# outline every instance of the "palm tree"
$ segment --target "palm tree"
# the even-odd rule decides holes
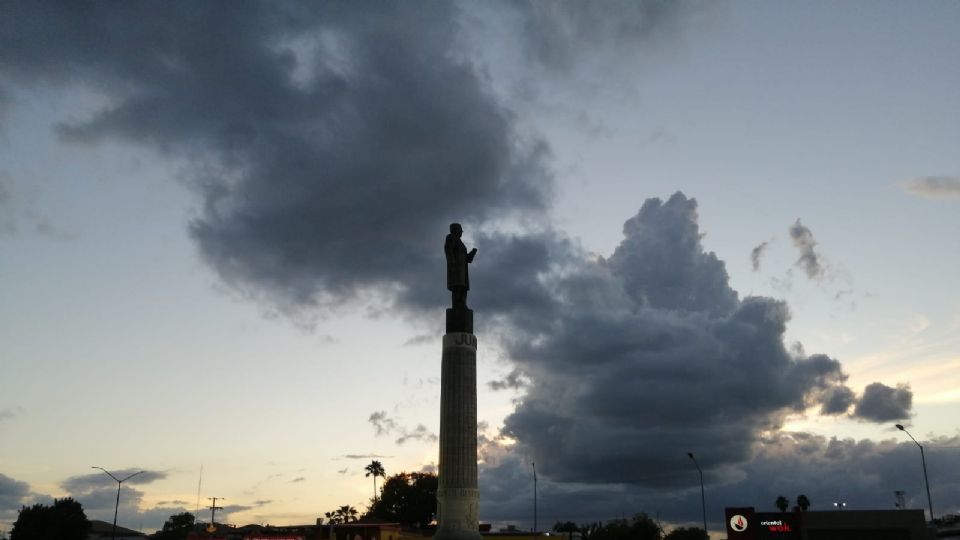
[[[385,477],[385,471],[381,463],[377,460],[373,460],[370,464],[365,467],[366,472],[365,476],[368,477],[372,475],[374,484],[374,504],[377,500],[377,494],[376,477]]]
[[[340,507],[336,510],[334,514],[340,521],[340,523],[348,523],[352,521],[357,521],[358,512],[353,506],[345,505]]]
[[[810,502],[806,495],[802,494],[797,497],[797,505],[800,507],[801,511],[805,511],[810,507]]]
[[[781,495],[777,497],[775,503],[776,507],[782,512],[786,512],[789,505],[789,501],[783,496]]]

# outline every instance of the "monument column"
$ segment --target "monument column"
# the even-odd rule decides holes
[[[453,307],[446,310],[446,331],[443,337],[441,376],[441,397],[439,455],[439,472],[437,498],[437,527],[434,540],[480,540],[479,527],[479,492],[477,484],[477,396],[476,363],[477,340],[473,332],[473,312],[466,305],[466,297],[469,286],[467,266],[473,259],[476,249],[468,253],[460,239],[462,230],[459,224],[453,223],[445,244],[447,262],[448,289],[452,292]]]

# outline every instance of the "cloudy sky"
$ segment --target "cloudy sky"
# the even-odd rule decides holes
[[[170,515],[221,498],[229,523],[308,523],[341,504],[364,509],[374,489],[362,467],[377,458],[390,474],[436,467],[441,337],[446,302],[442,242],[450,221],[463,222],[467,247],[477,247],[470,297],[479,344],[482,521],[532,527],[532,465],[538,470],[540,525],[608,519],[645,511],[669,524],[696,524],[700,517],[699,478],[686,452],[693,452],[704,471],[710,528],[720,530],[725,505],[772,509],[775,496],[806,494],[818,510],[843,500],[851,508],[893,508],[895,490],[904,490],[909,507],[927,506],[918,450],[896,423],[925,443],[935,514],[960,512],[960,295],[955,283],[960,261],[960,6],[954,2],[718,3],[650,2],[532,3],[503,1],[483,3],[86,3],[4,2],[0,8],[0,531],[10,527],[19,506],[73,495],[94,519],[110,520],[117,484],[92,465],[125,475],[144,469],[122,492],[119,524],[151,532]]]

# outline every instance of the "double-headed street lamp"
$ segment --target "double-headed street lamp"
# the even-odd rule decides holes
[[[119,502],[121,484],[125,481],[135,476],[145,472],[141,470],[122,479],[118,479],[104,468],[96,466],[92,466],[92,468],[99,469],[118,482],[118,487],[116,500],[115,511],[111,536],[111,539],[115,539],[116,526]]]
[[[894,424],[897,428],[907,434],[920,449],[924,476],[930,515],[930,520],[933,521],[934,517],[930,492],[929,481],[928,479],[923,446],[900,424]]]
[[[702,471],[694,456],[692,452],[688,452],[688,456],[694,463],[699,473],[700,481],[702,506],[703,522],[704,532],[706,536],[707,533],[707,525],[705,507],[705,498],[704,491],[703,476]]]

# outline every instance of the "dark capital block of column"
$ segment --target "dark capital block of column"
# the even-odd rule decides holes
[[[451,333],[460,332],[473,334],[473,311],[468,308],[448,308],[446,311],[446,333]]]

